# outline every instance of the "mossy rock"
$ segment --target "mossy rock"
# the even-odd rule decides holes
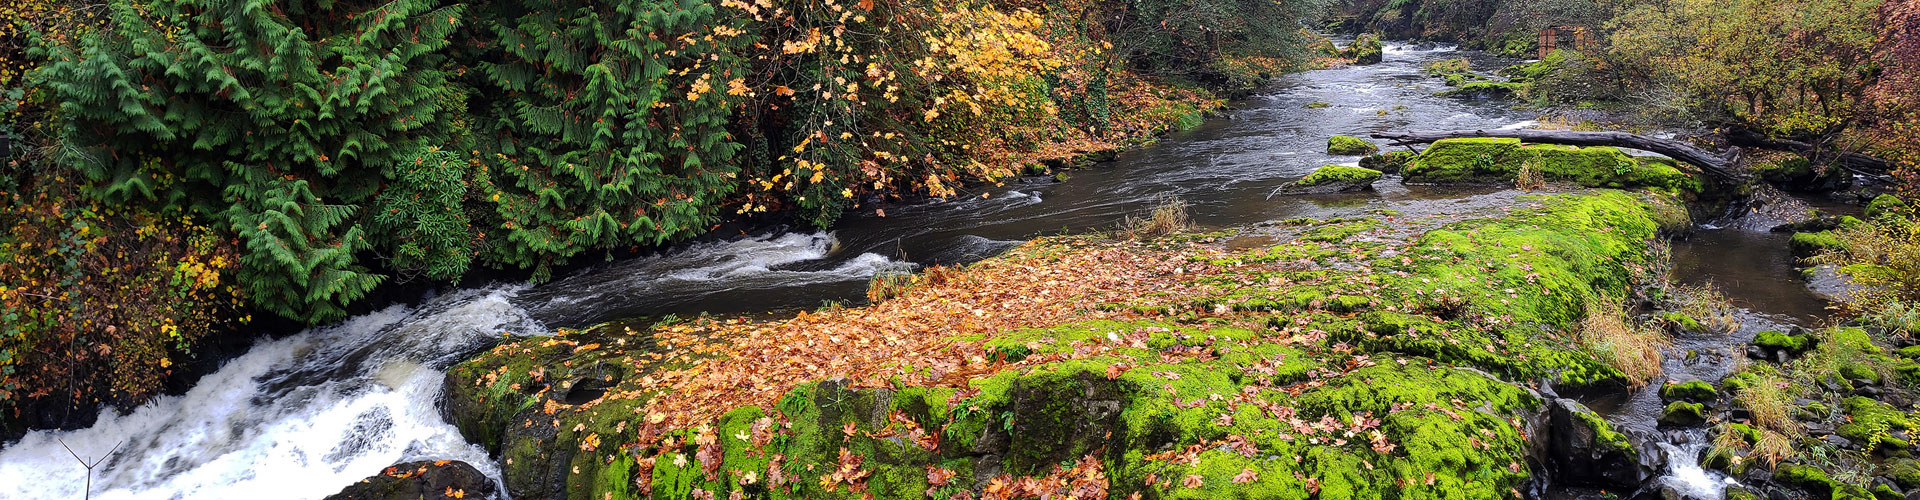
[[[1476,82],[1465,82],[1454,89],[1441,92],[1435,95],[1443,97],[1494,99],[1509,99],[1523,94],[1531,87],[1528,83],[1474,81]]]
[[[1704,404],[1679,401],[1675,401],[1666,406],[1658,422],[1663,425],[1682,426],[1692,426],[1701,424],[1706,421],[1706,413]]]
[[[1397,173],[1418,154],[1412,151],[1391,151],[1383,153],[1367,155],[1359,161],[1359,167],[1371,169],[1390,174]]]
[[[1383,173],[1372,169],[1334,165],[1327,165],[1316,170],[1307,176],[1285,186],[1285,191],[1302,193],[1319,193],[1342,192],[1370,190],[1373,183],[1383,177]]]
[[[461,461],[417,461],[393,465],[377,474],[350,485],[338,493],[328,496],[324,500],[409,500],[463,498],[492,498],[496,488],[493,481],[471,465]]]
[[[1885,403],[1861,395],[1846,398],[1847,422],[1834,429],[1836,434],[1847,439],[1864,448],[1895,454],[1902,454],[1911,443],[1892,434],[1896,431],[1916,431],[1916,425],[1908,414]]]
[[[1769,330],[1760,332],[1750,341],[1751,344],[1772,350],[1780,350],[1797,355],[1813,348],[1818,344],[1818,338],[1811,335],[1788,335],[1782,332]]]
[[[1335,135],[1329,138],[1327,149],[1327,153],[1331,155],[1350,156],[1370,155],[1378,151],[1378,146],[1369,141],[1355,137]]]
[[[1672,401],[1708,402],[1717,399],[1717,392],[1711,383],[1697,380],[1688,382],[1664,385],[1661,389],[1662,398]]]
[[[1857,486],[1850,485],[1833,479],[1825,472],[1814,466],[1798,464],[1782,464],[1775,470],[1774,480],[1786,485],[1798,487],[1812,494],[1813,498],[1822,498],[1843,499],[1856,498],[1863,499],[1871,496],[1867,491]]]
[[[1913,459],[1899,459],[1888,462],[1885,466],[1885,475],[1902,487],[1909,489],[1920,488],[1920,462]]]
[[[1796,258],[1804,259],[1830,252],[1845,251],[1846,247],[1844,243],[1830,231],[1811,233],[1795,233],[1789,242],[1789,247]]]
[[[1332,105],[1331,103],[1320,101],[1314,101],[1316,102],[1311,102],[1305,105],[1304,108],[1309,109],[1321,109],[1331,107]]]
[[[1344,52],[1345,56],[1353,60],[1355,65],[1368,65],[1377,64],[1383,61],[1383,48],[1378,36],[1371,34],[1360,34],[1355,40]]]
[[[1702,182],[1670,160],[1655,158],[1634,158],[1613,147],[1581,147],[1529,144],[1510,138],[1462,138],[1436,141],[1407,164],[1402,173],[1407,182],[1441,184],[1506,184],[1517,179],[1523,167],[1537,169],[1547,181],[1566,182],[1589,187],[1625,188],[1650,188],[1672,193],[1701,193],[1704,188]]]
[[[1907,204],[1898,197],[1888,194],[1880,194],[1867,204],[1864,215],[1869,219],[1877,219],[1889,215],[1905,214],[1909,208]]]

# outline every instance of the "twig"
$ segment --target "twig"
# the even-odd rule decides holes
[[[124,438],[118,443],[107,453],[90,463],[83,459],[66,444],[63,439],[57,439],[60,443],[86,470],[86,479],[85,488],[83,491],[83,499],[90,500],[91,484],[91,476],[94,469],[105,460],[114,454],[125,442]]]

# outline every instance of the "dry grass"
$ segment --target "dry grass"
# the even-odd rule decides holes
[[[1742,324],[1733,314],[1735,309],[1728,299],[1711,283],[1697,286],[1680,286],[1675,289],[1675,304],[1678,312],[1696,320],[1711,333],[1727,333],[1738,329]]]
[[[1849,269],[1848,278],[1866,288],[1846,297],[1847,307],[1855,312],[1870,313],[1884,308],[1892,302],[1920,300],[1920,225],[1900,217],[1884,217],[1871,222],[1833,231],[1833,235],[1845,245],[1846,250],[1812,257],[1808,261],[1819,264],[1829,264]]]
[[[1735,398],[1735,403],[1748,409],[1755,425],[1776,435],[1787,442],[1777,447],[1786,449],[1784,456],[1791,453],[1791,438],[1801,432],[1802,428],[1790,415],[1795,406],[1794,401],[1798,395],[1793,381],[1769,369],[1763,368],[1754,372],[1757,376],[1754,383],[1741,389]]]
[[[903,295],[912,289],[916,282],[916,277],[912,273],[894,272],[882,272],[874,275],[869,281],[866,293],[868,300],[873,303],[879,303]]]
[[[1523,191],[1530,192],[1542,189],[1546,186],[1546,179],[1539,165],[1536,161],[1530,160],[1522,163],[1516,178],[1516,187]]]
[[[1127,217],[1120,231],[1125,239],[1140,240],[1152,239],[1188,230],[1193,226],[1188,211],[1188,204],[1176,196],[1162,199],[1146,218]]]
[[[1580,336],[1581,343],[1594,354],[1624,372],[1632,385],[1637,388],[1663,373],[1661,350],[1669,345],[1669,339],[1658,330],[1635,324],[1628,318],[1621,300],[1609,297],[1588,302]]]

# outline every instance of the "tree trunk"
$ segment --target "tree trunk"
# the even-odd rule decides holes
[[[1760,134],[1748,130],[1738,129],[1728,135],[1730,141],[1737,145],[1768,149],[1788,151],[1802,155],[1817,164],[1832,163],[1855,173],[1882,180],[1890,180],[1887,173],[1892,171],[1894,165],[1885,160],[1857,153],[1842,153],[1821,148],[1808,143],[1790,140],[1768,138]]]
[[[1539,130],[1456,130],[1452,131],[1419,131],[1374,133],[1371,137],[1391,140],[1394,146],[1429,143],[1444,139],[1463,138],[1511,138],[1533,143],[1581,146],[1608,146],[1632,148],[1661,154],[1697,166],[1707,172],[1723,179],[1740,180],[1746,177],[1734,171],[1733,166],[1740,156],[1740,149],[1736,147],[1723,154],[1715,154],[1692,146],[1680,141],[1656,138],[1621,132],[1586,132]]]

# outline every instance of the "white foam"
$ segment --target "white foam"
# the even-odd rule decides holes
[[[82,498],[85,472],[59,443],[63,441],[86,458],[98,457],[124,440],[121,449],[94,471],[92,499],[176,499],[321,498],[397,462],[428,459],[463,460],[497,478],[497,470],[483,450],[466,442],[453,427],[441,419],[435,405],[443,378],[442,368],[502,332],[531,335],[545,330],[508,301],[517,287],[467,290],[430,300],[418,307],[395,306],[340,323],[261,343],[205,377],[184,395],[161,397],[123,416],[106,411],[91,428],[62,432],[34,431],[0,453],[0,498]]]
[[[1696,441],[1683,446],[1678,446],[1665,442],[1657,443],[1666,455],[1668,466],[1667,474],[1659,479],[1662,484],[1671,488],[1686,498],[1702,500],[1723,500],[1726,487],[1731,484],[1739,484],[1734,480],[1706,470],[1697,463],[1699,454],[1705,449],[1705,443]]]

